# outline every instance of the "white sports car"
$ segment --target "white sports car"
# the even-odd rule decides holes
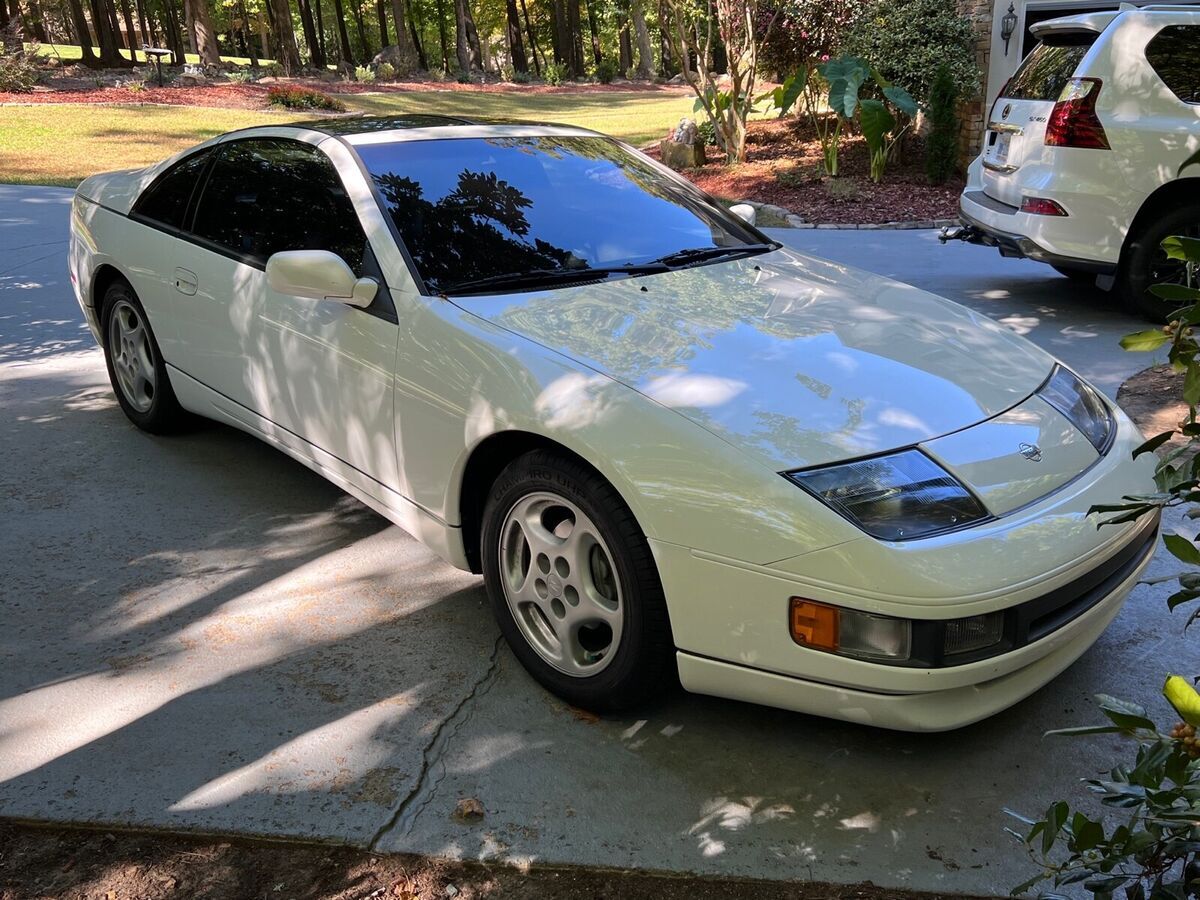
[[[584,129],[413,117],[340,119],[231,132],[148,169],[93,176],[80,185],[73,203],[69,266],[80,304],[106,358],[119,405],[139,428],[164,433],[190,412],[251,432],[330,479],[459,567],[483,574],[498,622],[514,653],[540,683],[575,705],[612,711],[639,703],[677,680],[689,690],[893,728],[938,731],[977,721],[1029,695],[1080,657],[1114,617],[1155,547],[1157,516],[1099,529],[1089,507],[1150,489],[1151,460],[1130,458],[1142,437],[1116,406],[1044,352],[989,320],[934,295],[784,248],[671,172],[628,147]]]

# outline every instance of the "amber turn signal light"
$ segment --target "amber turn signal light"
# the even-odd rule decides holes
[[[798,644],[824,650],[834,651],[838,650],[838,629],[839,609],[801,598],[793,597],[790,601],[790,612],[789,616],[791,635]]]

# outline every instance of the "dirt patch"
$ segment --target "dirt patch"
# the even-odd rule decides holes
[[[495,898],[510,900],[757,900],[958,900],[964,896],[880,889],[869,884],[841,886],[679,876],[573,867],[534,866],[525,872],[509,866],[438,861],[407,855],[386,855],[335,846],[117,832],[92,831],[0,824],[0,900],[155,900],[184,897],[212,900],[368,900],[429,900]]]
[[[1174,371],[1170,365],[1161,365],[1146,369],[1134,375],[1123,383],[1117,393],[1117,402],[1131,418],[1147,438],[1178,427],[1188,414],[1188,408],[1182,397],[1183,375]],[[1163,456],[1186,443],[1187,439],[1177,434],[1157,451]]]
[[[920,137],[910,137],[902,154],[889,165],[882,185],[869,180],[869,154],[864,140],[858,134],[844,138],[840,154],[838,179],[823,175],[820,145],[806,120],[792,119],[751,122],[748,131],[748,161],[732,167],[718,161],[686,172],[686,176],[714,196],[758,201],[783,207],[811,222],[825,224],[864,224],[947,219],[956,217],[958,198],[964,183],[960,177],[939,186],[931,185],[923,171],[924,146]],[[710,147],[710,157],[717,151]]]

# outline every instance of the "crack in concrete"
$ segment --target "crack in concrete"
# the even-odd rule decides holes
[[[470,718],[472,702],[487,693],[497,679],[499,668],[499,653],[504,637],[499,634],[495,640],[486,670],[454,708],[439,724],[422,754],[422,763],[415,786],[401,801],[394,812],[375,833],[368,845],[368,849],[376,851],[380,842],[389,834],[398,830],[401,836],[409,834],[416,819],[432,800],[445,776],[444,755],[450,743]],[[435,768],[440,768],[440,774],[430,780]]]

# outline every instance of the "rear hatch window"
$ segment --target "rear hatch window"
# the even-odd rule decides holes
[[[1037,45],[1022,63],[1003,91],[1003,98],[1018,100],[1056,101],[1098,35],[1090,33],[1057,35]]]

